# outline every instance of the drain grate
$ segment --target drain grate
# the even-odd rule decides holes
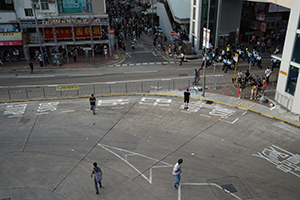
[[[179,74],[180,77],[184,76],[188,76],[188,74]]]
[[[233,193],[237,192],[236,188],[231,184],[224,184],[226,185],[221,185],[221,186],[225,193]]]
[[[206,101],[206,104],[213,104],[213,101]]]

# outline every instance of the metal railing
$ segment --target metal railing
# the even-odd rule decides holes
[[[194,80],[193,76],[187,76],[183,73],[183,77],[179,77],[174,79],[164,79],[139,81],[130,81],[108,82],[93,84],[65,84],[57,86],[53,85],[54,86],[19,87],[6,87],[0,88],[0,100],[10,100],[29,99],[50,98],[61,97],[84,96],[92,94],[92,93],[96,95],[105,94],[130,93],[147,93],[161,91],[161,90],[168,91],[182,89],[186,88],[188,86],[192,87],[192,83]],[[218,75],[212,75],[206,77],[206,82],[213,87],[216,83],[218,85],[226,83],[221,81],[222,76]],[[202,84],[203,77],[201,77],[201,82]],[[201,85],[197,86],[200,87]]]

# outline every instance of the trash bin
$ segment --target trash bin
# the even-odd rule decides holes
[[[63,58],[61,53],[52,53],[51,55],[52,65],[55,66],[63,66],[63,62],[64,64],[63,59]]]

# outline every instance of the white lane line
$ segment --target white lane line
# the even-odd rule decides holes
[[[170,79],[161,79],[161,81],[168,81],[172,79]]]
[[[148,109],[147,107],[137,107],[139,108]]]
[[[148,65],[148,63],[142,63],[142,65]]]
[[[238,121],[239,118],[237,118],[232,122],[225,120],[220,119],[220,121],[226,122],[230,124],[234,124],[237,120]]]
[[[12,115],[8,116],[8,118],[21,117],[23,116],[21,115]]]
[[[116,84],[116,82],[108,82],[105,84]]]
[[[125,107],[113,107],[110,109],[123,109]]]
[[[161,62],[156,62],[157,65],[161,65],[163,63]]]
[[[53,75],[50,75],[46,76],[17,76],[17,78],[52,78],[56,76]]]
[[[180,112],[191,114],[191,112],[183,111]]]
[[[57,87],[59,85],[48,85],[48,87]]]
[[[65,110],[67,111],[62,111],[62,113],[74,112],[74,110]]]
[[[241,114],[244,115],[248,112],[246,110],[244,113]]]
[[[36,113],[36,115],[40,115],[49,114],[49,112],[45,112],[41,113]]]
[[[104,74],[102,73],[98,74],[78,74],[72,75],[68,75],[69,77],[73,77],[86,76],[100,76]]]
[[[139,73],[151,73],[158,72],[158,70],[154,70],[150,71],[140,71],[128,72],[124,72],[124,74],[128,74]]]
[[[200,116],[207,117],[207,118],[211,118],[212,117],[207,115],[201,114],[200,115]]]

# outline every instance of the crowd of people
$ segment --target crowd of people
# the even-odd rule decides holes
[[[3,63],[8,63],[12,61],[20,61],[20,51],[16,48],[15,48],[11,51],[10,51],[7,49],[1,51],[0,54],[0,64],[3,65],[5,64]]]

